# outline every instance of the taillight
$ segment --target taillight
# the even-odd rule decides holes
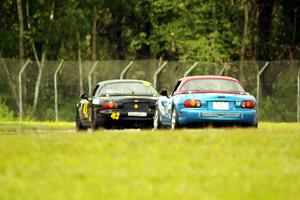
[[[198,100],[186,100],[184,103],[184,107],[189,107],[190,108],[197,107],[201,107],[201,102]]]
[[[101,106],[102,109],[114,109],[118,108],[118,104],[112,101],[106,101],[108,102],[104,102]]]
[[[244,108],[255,108],[255,104],[254,100],[246,100],[242,102],[241,107]]]

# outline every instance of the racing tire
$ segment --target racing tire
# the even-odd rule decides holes
[[[241,125],[242,127],[249,128],[258,128],[258,122],[254,124],[245,124]]]
[[[154,130],[156,130],[162,128],[162,124],[161,123],[159,113],[157,109],[155,112],[155,114],[153,120],[153,126]]]
[[[251,127],[255,128],[258,128],[259,120],[258,122],[258,117],[256,119],[256,123]]]
[[[76,131],[80,131],[87,130],[87,127],[83,126],[83,125],[80,119],[79,114],[77,111],[76,118],[76,122],[75,120],[76,126]]]
[[[256,122],[253,126],[252,124],[252,128],[258,128],[258,115],[256,118]]]
[[[253,124],[247,127],[254,128],[258,128],[258,123],[254,123],[256,124]]]
[[[258,121],[256,124],[251,127],[253,128],[258,128]]]
[[[180,127],[178,120],[178,116],[175,108],[174,106],[172,110],[171,121],[171,130],[173,130],[177,128],[181,128]]]
[[[92,114],[92,119],[91,126],[92,130],[96,130],[100,127],[100,123],[98,118],[97,117],[95,109]]]
[[[251,128],[258,128],[258,118],[256,118],[256,122],[255,123],[247,124],[246,127]]]

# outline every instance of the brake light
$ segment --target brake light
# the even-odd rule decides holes
[[[118,108],[118,104],[112,101],[106,101],[108,102],[104,102],[101,106],[102,109],[114,109]]]
[[[242,102],[241,107],[244,108],[255,108],[255,104],[254,100],[246,100]]]
[[[197,107],[201,107],[201,102],[198,100],[186,100],[184,103],[184,107],[189,107],[190,108]]]

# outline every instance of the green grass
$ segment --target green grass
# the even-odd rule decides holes
[[[49,131],[47,132],[55,130],[59,131],[70,130],[74,128],[75,124],[76,123],[64,122],[36,122],[30,121],[24,122],[16,121],[6,122],[0,121],[0,134],[3,133],[11,132],[12,133],[21,133],[28,132],[30,133],[38,131]]]
[[[154,132],[150,130],[140,131],[129,130],[123,131],[104,131],[81,133],[73,132],[74,123],[40,123],[36,122],[18,123],[6,123],[0,122],[0,199],[127,199],[250,199],[299,199],[300,193],[300,125],[296,123],[261,123],[258,129],[223,128],[217,129],[197,129],[173,131],[166,130]]]

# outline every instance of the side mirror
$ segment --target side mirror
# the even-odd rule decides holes
[[[80,99],[83,99],[87,100],[88,98],[88,94],[81,94],[80,97]]]
[[[168,97],[168,93],[167,90],[163,90],[159,93],[161,96],[165,96]]]

